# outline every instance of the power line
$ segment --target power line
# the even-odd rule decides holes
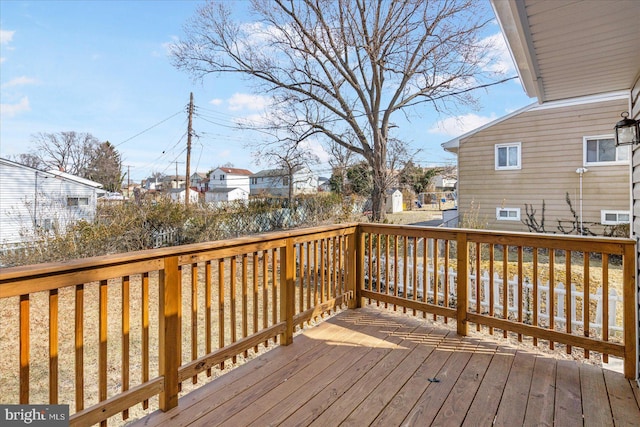
[[[115,145],[114,147],[117,147],[139,136],[156,127],[165,122],[178,115],[182,113],[182,111],[180,111],[176,113],[157,123],[144,130],[121,142]]]

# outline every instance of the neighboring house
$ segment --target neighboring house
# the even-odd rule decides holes
[[[433,177],[432,181],[436,192],[448,192],[456,190],[457,178],[455,175],[451,176],[445,175],[440,174]]]
[[[318,191],[321,192],[327,192],[331,191],[330,179],[325,177],[319,177],[318,180]]]
[[[27,243],[35,237],[36,231],[64,231],[69,224],[82,219],[90,221],[95,217],[97,193],[102,184],[62,172],[56,171],[45,172],[24,165],[0,158],[0,244],[16,244]]]
[[[530,105],[443,144],[444,149],[458,155],[458,209],[462,223],[466,214],[472,213],[490,229],[517,231],[530,231],[522,220],[526,218],[525,204],[536,210],[535,217],[538,222],[542,221],[542,204],[545,204],[544,218],[546,232],[559,232],[558,224],[570,231],[575,221],[567,200],[567,193],[576,214],[582,219],[582,226],[597,234],[602,234],[607,226],[629,223],[630,213],[630,151],[628,146],[616,148],[612,126],[622,111],[628,108],[629,96],[625,91]],[[571,234],[579,234],[579,230],[573,230]]]
[[[273,196],[285,197],[289,195],[289,186],[291,183],[294,196],[302,194],[315,194],[318,190],[318,180],[311,170],[307,168],[300,167],[295,170],[292,177],[292,183],[289,182],[289,175],[285,169],[276,169],[264,170],[252,175],[250,182],[250,195],[260,195],[265,194]]]
[[[164,176],[162,179],[162,185],[161,190],[167,191],[173,189],[180,189],[180,188],[184,189],[186,184],[186,180],[185,176],[181,175],[173,175],[169,176]]]
[[[150,177],[145,180],[143,180],[142,184],[142,188],[145,190],[152,190],[159,191],[162,189],[163,181],[161,180],[165,179],[161,177],[160,180],[157,176],[155,177]]]
[[[248,193],[250,192],[250,177],[253,175],[251,171],[244,169],[225,167],[219,167],[211,172],[209,179],[209,183],[208,190],[219,189],[229,189],[238,188]]]
[[[575,2],[571,1],[555,2],[536,0],[491,0],[492,5],[517,69],[520,80],[527,94],[543,104],[551,101],[623,90],[629,96],[626,104],[609,123],[608,134],[619,119],[622,112],[628,112],[631,119],[640,121],[640,2],[635,0],[606,2],[598,1]],[[632,226],[632,237],[637,242],[640,235],[640,143],[632,145],[631,181],[621,182],[614,178],[607,182],[601,191],[608,192],[619,186],[631,194]],[[640,354],[640,303],[634,313],[637,326],[637,350],[636,355]],[[640,263],[636,263],[635,287],[636,303],[640,298]],[[577,112],[565,118],[558,126],[563,126],[580,118]],[[640,371],[640,360],[638,360],[636,374]],[[636,245],[636,251],[640,251],[640,246]]]
[[[190,187],[194,187],[195,188],[199,190],[197,191],[202,191],[200,188],[203,181],[207,179],[207,175],[206,173],[198,172],[194,172],[194,173],[190,175]]]
[[[176,189],[172,189],[168,191],[168,193],[172,201],[181,203],[185,203],[186,193],[186,188],[178,188]],[[199,194],[196,188],[190,188],[189,195],[189,204],[197,204],[199,201]]]
[[[239,200],[247,201],[249,197],[249,192],[241,188],[215,188],[210,190],[205,193],[205,203],[217,204]]]

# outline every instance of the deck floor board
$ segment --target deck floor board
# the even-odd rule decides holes
[[[132,424],[138,426],[253,425],[257,426],[358,425],[524,425],[636,425],[640,420],[637,385],[620,374],[519,346],[515,347],[483,335],[457,336],[453,327],[374,307],[366,307],[341,313],[296,337],[292,345],[276,348],[213,380],[181,398],[178,407],[165,413],[156,412]]]

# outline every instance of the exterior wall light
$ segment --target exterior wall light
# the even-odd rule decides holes
[[[622,120],[618,121],[614,127],[615,133],[616,146],[636,144],[640,143],[640,137],[639,122],[640,121],[628,118],[629,114],[628,112],[621,113]]]

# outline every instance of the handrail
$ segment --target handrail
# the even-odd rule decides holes
[[[548,235],[461,229],[354,223],[272,233],[263,235],[55,263],[0,269],[0,316],[11,317],[15,335],[0,332],[8,357],[14,357],[19,370],[2,375],[8,388],[0,393],[19,396],[15,403],[42,402],[71,404],[73,425],[104,424],[106,419],[119,413],[126,420],[139,402],[145,411],[152,397],[159,396],[158,407],[165,411],[178,405],[178,396],[204,376],[273,343],[291,344],[295,330],[343,307],[355,308],[371,302],[456,323],[457,333],[467,335],[472,324],[479,328],[532,337],[535,345],[540,341],[584,349],[586,357],[592,351],[624,357],[626,377],[635,376],[634,285],[635,242],[630,239]],[[602,289],[598,309],[578,310],[577,306],[594,307],[592,277],[597,269]],[[617,286],[623,299],[620,313],[609,313],[609,294]],[[50,379],[45,394],[32,388],[29,380],[34,376]],[[573,292],[557,290],[561,281],[578,284]],[[621,328],[611,328],[607,319],[621,317]],[[45,330],[33,329],[34,319],[49,325]],[[549,286],[538,285],[545,274],[549,276]],[[604,319],[598,328],[592,328],[596,317]],[[526,274],[538,278],[524,284]]]

